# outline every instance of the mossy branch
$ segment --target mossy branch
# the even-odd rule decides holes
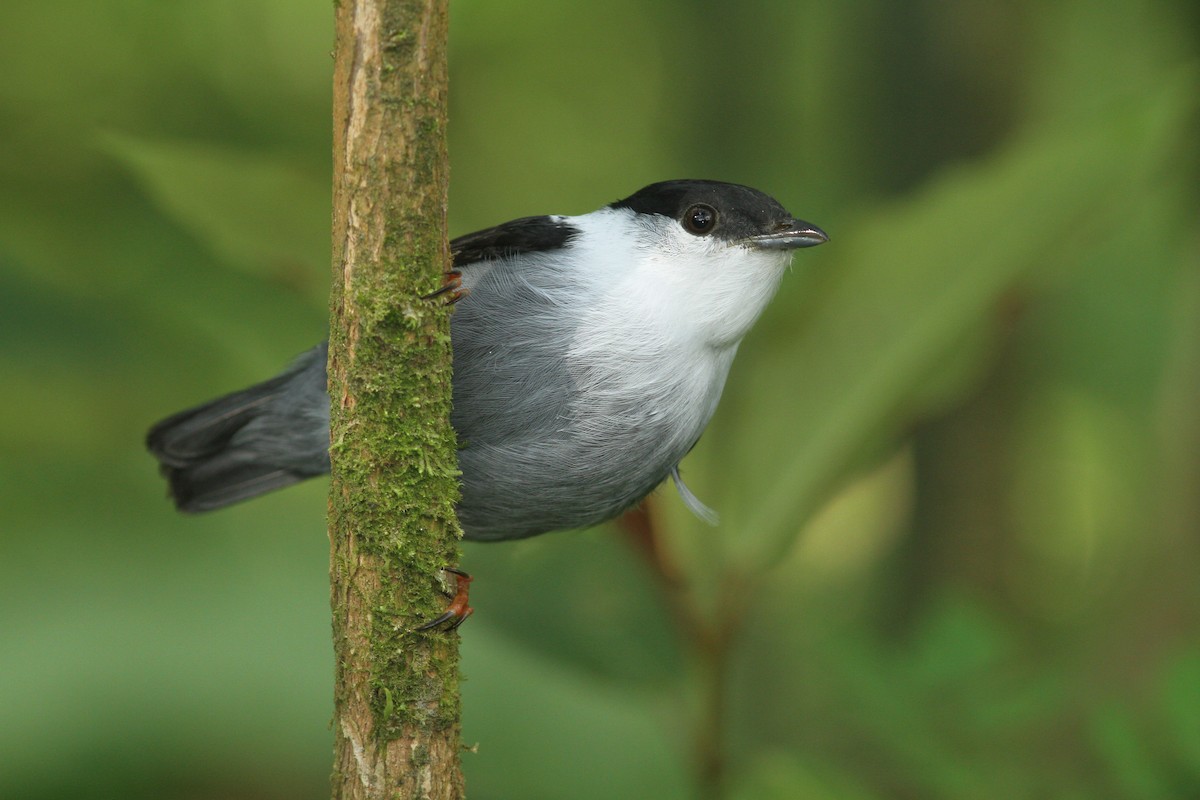
[[[334,798],[461,798],[464,792],[459,762],[458,638],[452,634],[411,632],[422,621],[436,616],[447,601],[438,593],[440,569],[457,562],[459,536],[453,508],[458,494],[454,434],[449,425],[451,361],[447,309],[420,297],[438,286],[449,259],[446,235],[447,0],[341,0],[336,5],[334,96],[334,193],[330,357],[332,483],[330,492],[331,596],[336,664]]]

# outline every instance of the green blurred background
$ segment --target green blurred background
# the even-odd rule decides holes
[[[465,550],[477,614],[463,630],[465,768],[472,798],[695,797],[710,661],[678,615],[729,634],[721,686],[729,798],[1200,798],[1200,129],[1200,7],[1192,0],[1010,3],[604,2],[454,0],[451,37],[452,235],[531,213],[583,213],[658,179],[704,176],[756,185],[831,233],[830,245],[801,253],[775,304],[744,343],[717,420],[684,468],[694,491],[723,514],[718,529],[691,520],[671,490],[656,495],[649,512],[683,584],[670,589],[614,527]],[[331,9],[328,2],[77,0],[53,4],[5,0],[0,26],[0,798],[316,798],[328,795],[331,698],[323,480],[206,517],[176,516],[140,440],[157,417],[269,375],[324,334],[328,262]]]

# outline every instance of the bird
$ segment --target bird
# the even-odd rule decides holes
[[[528,216],[452,240],[452,269],[445,287],[431,294],[453,302],[450,325],[453,363],[451,424],[457,433],[462,494],[456,510],[466,539],[484,541],[521,539],[550,531],[590,527],[616,517],[637,505],[670,476],[687,508],[710,522],[716,516],[683,484],[678,464],[698,441],[715,411],[738,346],[773,297],[796,250],[828,242],[825,231],[790,214],[778,201],[756,189],[734,183],[692,179],[657,182],[587,214]],[[302,353],[284,372],[265,381],[167,417],[150,428],[145,443],[158,462],[176,507],[183,512],[211,511],[329,472],[329,401],[326,376],[327,342]]]

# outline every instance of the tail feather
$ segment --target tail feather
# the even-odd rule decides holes
[[[160,470],[169,483],[171,497],[182,512],[206,512],[277,489],[328,471],[328,403],[325,391],[324,344],[305,354],[288,371],[267,381],[173,415],[154,425],[147,434],[146,447],[160,461]]]
[[[253,419],[256,413],[274,398],[280,386],[288,376],[284,374],[265,382],[180,412],[163,419],[152,427],[146,437],[147,448],[166,466],[181,467],[221,452],[237,432]]]
[[[246,453],[233,452],[220,454],[190,467],[165,467],[163,471],[168,480],[172,498],[181,511],[196,513],[218,509],[298,482],[307,477],[285,469],[246,461]]]

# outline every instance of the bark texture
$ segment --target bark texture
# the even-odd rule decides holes
[[[334,191],[330,366],[332,483],[330,497],[331,597],[336,664],[334,798],[461,798],[464,792],[459,763],[458,635],[444,632],[414,633],[413,629],[445,608],[440,569],[458,562],[458,531],[453,509],[458,493],[454,435],[449,423],[451,362],[447,308],[420,297],[438,287],[449,262],[446,227],[448,173],[446,152],[447,0],[339,0],[336,5],[334,96]]]

